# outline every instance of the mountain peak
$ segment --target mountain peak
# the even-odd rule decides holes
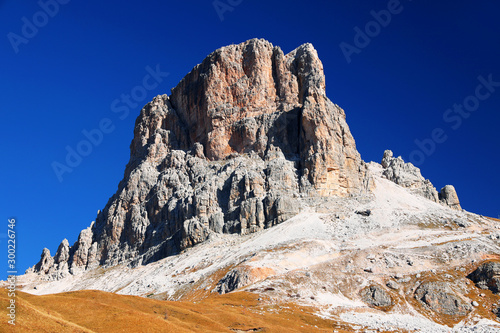
[[[311,102],[326,102],[323,67],[312,44],[305,44],[286,55],[278,47],[274,47],[270,42],[260,39],[253,39],[243,43],[224,47],[210,54],[202,63],[198,65],[172,90],[170,98],[171,105],[177,112],[181,121],[188,129],[187,141],[191,143],[200,142],[204,147],[206,157],[211,160],[223,159],[230,154],[253,150],[261,154],[267,147],[266,139],[253,132],[241,138],[236,138],[235,124],[249,118],[265,118],[279,110],[287,112],[295,108],[300,108],[308,98],[312,98]]]
[[[136,121],[131,149],[131,157],[117,191],[98,215],[95,224],[83,231],[74,246],[61,245],[52,268],[55,276],[64,276],[60,269],[73,273],[101,265],[108,266],[126,262],[133,265],[154,261],[202,242],[215,233],[249,233],[273,226],[297,214],[304,205],[303,198],[318,196],[346,196],[368,191],[372,184],[365,165],[356,149],[354,140],[345,121],[345,112],[326,97],[323,66],[312,44],[304,44],[287,54],[266,40],[252,39],[245,42],[220,48],[209,55],[189,72],[171,91],[171,95],[157,96],[142,109]],[[50,262],[50,254],[44,253],[42,261]]]

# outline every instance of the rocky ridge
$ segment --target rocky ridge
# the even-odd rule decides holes
[[[419,195],[432,201],[437,202],[457,210],[461,210],[461,208],[455,188],[451,185],[447,185],[441,189],[439,193],[429,180],[424,178],[421,174],[420,169],[416,167],[411,163],[407,163],[400,157],[394,158],[392,150],[386,150],[382,159],[381,164],[384,169],[383,174],[386,178],[403,187],[408,189],[413,193]]]

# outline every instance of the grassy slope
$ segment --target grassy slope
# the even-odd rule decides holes
[[[4,315],[0,323],[0,332],[18,331],[23,332],[177,332],[324,332],[331,332],[334,327],[341,332],[349,326],[338,326],[330,321],[321,319],[311,314],[309,309],[290,304],[285,307],[269,306],[260,305],[256,295],[243,292],[212,296],[199,302],[170,302],[132,296],[127,296],[99,291],[77,291],[43,296],[38,296],[17,292],[17,313],[16,330],[11,330]],[[0,308],[5,309],[8,304],[7,291],[2,289],[0,299]]]

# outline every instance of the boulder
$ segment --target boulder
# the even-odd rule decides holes
[[[377,285],[372,285],[365,288],[360,291],[360,295],[363,301],[369,305],[373,307],[379,308],[390,307],[393,303],[392,299],[390,295],[386,290],[381,287]]]
[[[416,300],[417,300],[426,308],[439,314],[462,317],[468,314],[471,310],[471,306],[461,298],[451,289],[447,283],[438,281],[434,281],[430,282],[424,282],[417,288],[414,295]]]
[[[213,292],[217,292],[220,294],[225,294],[250,284],[251,280],[250,275],[247,269],[239,267],[228,272],[217,284],[213,291]]]
[[[389,280],[386,284],[386,286],[394,290],[398,290],[400,289],[400,285],[396,282],[392,280]]]
[[[217,293],[222,294],[228,293],[244,287],[256,282],[264,279],[270,275],[276,274],[272,268],[260,267],[240,266],[231,270],[220,280],[218,282],[216,286],[212,291]]]

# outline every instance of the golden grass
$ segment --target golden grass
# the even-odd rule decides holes
[[[0,306],[3,310],[3,318],[0,322],[0,332],[169,332],[330,332],[355,332],[354,326],[340,321],[322,319],[313,313],[318,309],[289,302],[280,304],[273,303],[270,298],[247,292],[235,292],[223,295],[212,294],[208,291],[199,290],[195,293],[186,293],[181,301],[169,301],[90,290],[40,296],[33,295],[17,291],[16,303],[17,309],[17,318],[15,331],[7,322],[6,309],[8,303],[7,290],[0,291]],[[417,278],[411,275],[411,283],[403,284],[400,291],[388,290],[394,302],[394,307],[403,309],[410,305],[424,316],[437,322],[451,327],[463,318],[437,314],[425,308],[412,295]],[[492,313],[493,305],[500,302],[500,297],[487,290],[479,290],[470,282],[464,296],[481,304],[473,309],[475,315],[494,320],[496,316]],[[444,274],[452,275],[447,280],[457,280],[462,279],[475,268],[477,264],[464,265],[465,272],[457,271],[452,267],[438,273],[424,272],[418,281],[441,281]],[[347,283],[342,293],[347,295],[353,292],[354,284]],[[213,278],[219,278],[227,272],[229,267],[217,273]],[[498,256],[490,255],[487,260],[498,259]],[[357,331],[365,329],[355,324]],[[265,300],[257,300],[261,296]],[[163,296],[159,294],[153,297]]]
[[[177,332],[319,332],[331,332],[334,328],[341,332],[352,331],[348,325],[319,318],[308,308],[290,304],[280,306],[267,304],[257,300],[258,296],[247,292],[239,292],[222,295],[213,295],[198,302],[181,302],[164,301],[133,296],[121,295],[99,291],[88,290],[40,296],[17,292],[16,330],[12,330],[5,317],[0,323],[0,332],[18,331],[23,332]],[[9,301],[6,290],[2,290],[0,298],[0,306],[5,309]]]

